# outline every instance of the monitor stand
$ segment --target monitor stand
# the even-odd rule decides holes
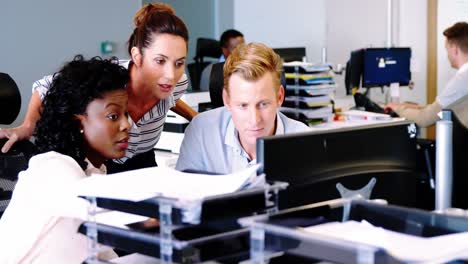
[[[390,103],[399,103],[400,95],[400,87],[399,83],[391,83],[390,86]]]

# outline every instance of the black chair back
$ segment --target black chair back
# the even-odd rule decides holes
[[[213,39],[203,38],[198,38],[197,40],[196,55],[194,59],[195,61],[204,62],[204,58],[207,57],[214,58],[218,58],[222,55],[222,50],[220,46],[219,41]]]
[[[219,42],[217,40],[205,38],[198,38],[197,41],[196,51],[196,55],[194,58],[195,62],[187,65],[188,70],[190,78],[192,90],[200,90],[200,79],[203,69],[211,63],[211,62],[203,60],[206,58],[212,58],[217,59],[221,56],[222,52]]]
[[[21,96],[17,85],[13,79],[9,75],[5,73],[0,73],[0,124],[11,124],[16,118],[20,110],[21,106]]]
[[[16,142],[14,146],[6,153],[0,152],[0,218],[9,203],[15,185],[17,181],[18,173],[27,168],[28,161],[35,151],[35,146],[29,141],[25,140],[25,141]],[[0,73],[0,124],[11,124],[16,119],[21,107],[21,98],[19,90],[14,80],[7,73]],[[7,139],[0,139],[0,149],[2,148]]]
[[[466,156],[465,156],[468,150],[468,129],[460,121],[457,115],[452,113],[453,131],[453,137],[452,135],[453,143],[453,185],[452,207],[468,209],[468,164]]]
[[[212,69],[211,70],[209,88],[211,103],[212,107],[215,108],[224,106],[223,98],[222,97],[222,93],[224,84],[223,69],[225,62],[220,62],[222,63],[217,63],[212,65]]]

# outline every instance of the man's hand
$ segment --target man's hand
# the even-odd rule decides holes
[[[15,143],[22,140],[29,139],[32,135],[32,128],[23,125],[15,128],[5,129],[0,129],[0,139],[6,138],[8,139],[3,146],[1,150],[4,153],[8,152]]]
[[[388,108],[394,110],[399,107],[403,106],[407,108],[417,109],[421,108],[420,106],[414,103],[390,103],[386,105],[385,108],[386,109]]]
[[[391,103],[387,104],[384,108],[385,109],[389,109],[394,110],[399,107],[403,105],[402,103]]]

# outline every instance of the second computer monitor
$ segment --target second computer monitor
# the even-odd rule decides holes
[[[398,83],[403,86],[408,85],[411,79],[410,65],[411,55],[411,48],[367,48],[364,53],[364,61],[362,87],[378,87],[390,85],[392,83]]]
[[[276,48],[272,49],[286,62],[297,61],[302,61],[305,56],[306,58],[306,48],[304,47],[291,47],[287,48]]]

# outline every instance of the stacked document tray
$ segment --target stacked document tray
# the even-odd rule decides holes
[[[333,116],[333,110],[332,95],[336,88],[336,84],[333,77],[333,73],[330,65],[322,64],[314,64],[303,62],[292,62],[288,63],[284,63],[284,67],[286,80],[286,96],[281,111],[290,117],[308,123],[314,123],[326,121],[331,121]]]
[[[248,258],[249,244],[248,229],[240,227],[237,223],[238,218],[277,210],[277,199],[279,191],[287,187],[287,183],[276,182],[260,187],[237,191],[232,193],[207,197],[197,203],[186,203],[176,199],[159,196],[141,201],[129,201],[106,198],[86,197],[97,207],[148,217],[143,221],[122,226],[108,224],[97,221],[99,214],[90,210],[90,221],[84,222],[79,231],[92,239],[95,247],[98,243],[131,253],[137,253],[160,259],[161,263],[194,263],[212,260],[221,261],[236,261]],[[97,248],[91,249],[87,263],[104,263],[96,260]]]
[[[286,253],[310,260],[321,260],[342,263],[444,263],[450,261],[468,258],[468,218],[464,217],[444,215],[421,210],[387,205],[362,199],[358,200],[339,199],[281,211],[275,214],[244,218],[239,220],[242,225],[251,229],[251,260],[255,263],[263,263],[268,259]]]

